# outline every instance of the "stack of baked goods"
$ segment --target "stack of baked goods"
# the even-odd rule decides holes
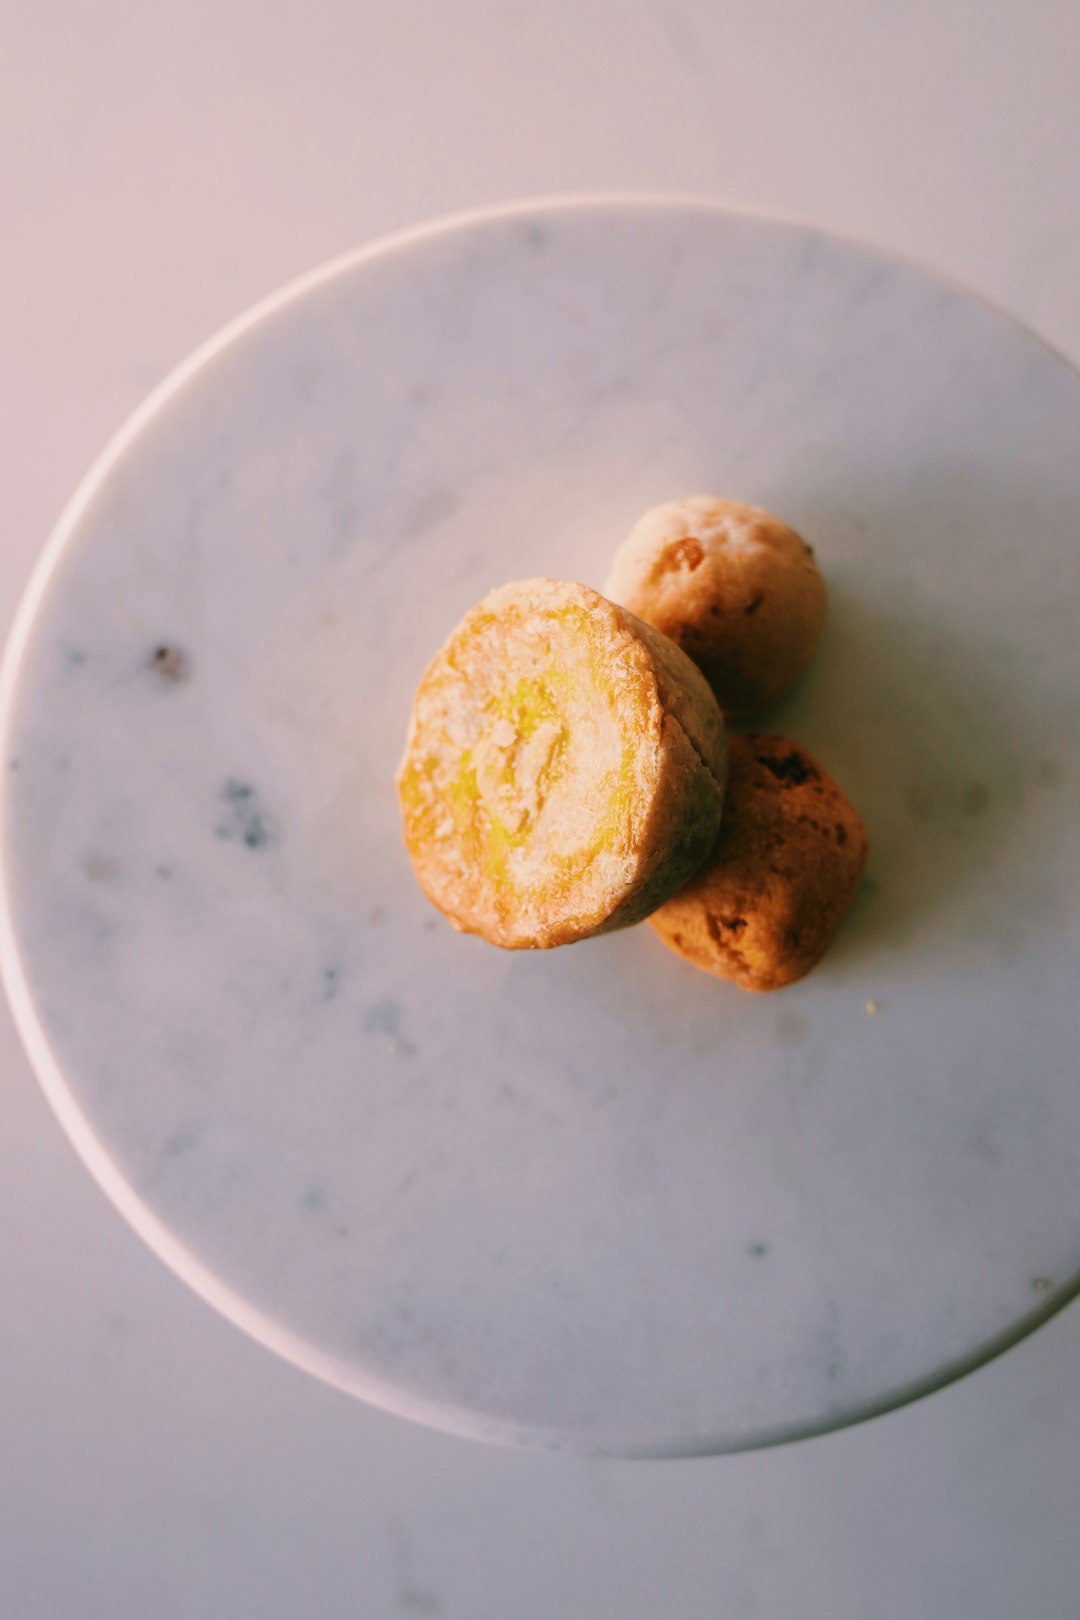
[[[868,857],[861,817],[822,767],[797,743],[761,732],[728,733],[725,720],[746,724],[785,693],[810,662],[825,617],[826,590],[811,549],[795,532],[764,510],[701,495],[647,511],[618,551],[603,595],[580,584],[541,578],[503,585],[466,614],[420,680],[398,784],[408,848],[423,890],[456,927],[509,949],[559,946],[648,918],[663,942],[694,964],[750,990],[774,990],[801,978],[821,959],[855,896]]]

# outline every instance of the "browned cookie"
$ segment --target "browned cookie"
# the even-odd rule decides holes
[[[696,496],[658,506],[645,513],[617,553],[604,593],[673,639],[703,670],[724,713],[734,717],[749,715],[773,703],[787,690],[811,659],[824,620],[826,591],[809,546],[792,530],[767,511],[710,496]]]
[[[866,863],[869,843],[861,818],[838,786],[801,746],[778,737],[761,734],[729,737],[729,772],[722,826],[714,851],[696,877],[649,919],[665,944],[697,965],[750,991],[779,989],[809,973],[824,954],[855,897]]]
[[[670,641],[584,585],[536,578],[500,587],[470,611],[426,670],[417,693],[399,784],[406,842],[422,888],[457,927],[508,948],[553,947],[639,920],[679,889],[707,856],[719,828],[726,760],[723,720],[703,675]]]

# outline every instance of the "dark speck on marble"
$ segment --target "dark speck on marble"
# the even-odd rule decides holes
[[[534,221],[530,221],[525,224],[524,235],[527,242],[535,249],[542,249],[547,245],[549,238],[548,231],[541,225]]]
[[[148,662],[150,669],[167,685],[178,685],[186,681],[190,674],[190,661],[186,653],[176,645],[162,642],[154,648],[149,657]]]
[[[322,1000],[327,1001],[332,1000],[337,996],[340,986],[340,969],[335,965],[331,964],[324,967],[322,973]]]
[[[758,1259],[765,1256],[769,1253],[769,1244],[764,1241],[757,1241],[747,1245],[747,1254]]]
[[[382,924],[385,918],[384,908],[380,905],[376,905],[368,912],[368,921],[369,925],[374,926]]]
[[[424,924],[424,930],[429,932],[435,930],[438,926],[438,919],[434,917],[428,917]]]
[[[88,662],[88,654],[84,648],[65,644],[62,649],[62,654],[67,667],[73,669],[83,667]]]
[[[1041,1275],[1030,1278],[1030,1287],[1033,1292],[1037,1294],[1043,1294],[1048,1293],[1053,1289],[1054,1281],[1052,1277]]]
[[[174,869],[172,865],[168,863],[159,863],[154,868],[155,874],[160,880],[165,881],[171,880],[174,874]]]
[[[8,763],[8,770],[14,772],[18,770],[20,762],[18,757],[12,757]]]
[[[254,787],[238,778],[228,778],[223,786],[220,796],[230,813],[215,825],[216,836],[225,841],[241,841],[247,849],[259,849],[278,841],[272,821],[260,806]]]

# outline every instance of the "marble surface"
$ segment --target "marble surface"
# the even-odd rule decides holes
[[[799,226],[678,203],[530,208],[410,237],[318,276],[213,347],[134,423],[80,493],[37,580],[8,665],[5,816],[9,988],[41,1078],[91,1168],[150,1244],[225,1314],[314,1373],[394,1410],[483,1437],[639,1455],[732,1449],[837,1425],[917,1393],[984,1357],[1065,1300],[1080,1273],[1080,1103],[1072,1083],[1077,900],[1075,731],[1079,382],[1061,361],[992,311],[904,266]],[[612,549],[643,506],[700,487],[774,507],[813,541],[833,591],[831,620],[813,673],[773,721],[815,750],[865,811],[873,848],[867,894],[827,965],[780,998],[747,998],[680,965],[644,929],[552,954],[507,956],[451,933],[419,896],[401,846],[391,779],[418,670],[461,611],[494,582],[539,571],[601,581]]]

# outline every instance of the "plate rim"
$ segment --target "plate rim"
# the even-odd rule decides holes
[[[67,1139],[107,1199],[156,1257],[200,1298],[256,1342],[329,1385],[391,1413],[461,1437],[527,1448],[629,1458],[675,1458],[751,1451],[834,1432],[899,1409],[944,1388],[1010,1350],[1080,1296],[1080,1278],[985,1343],[928,1374],[845,1411],[746,1434],[608,1440],[601,1434],[525,1425],[415,1393],[340,1358],[284,1326],[228,1284],[173,1234],[117,1168],[68,1084],[42,1026],[20,952],[9,885],[9,776],[4,770],[0,799],[0,975],[16,1029],[32,1072]],[[237,314],[196,347],[145,396],[95,456],[62,509],[22,590],[0,662],[0,759],[7,760],[25,651],[53,576],[98,490],[141,434],[192,380],[238,340],[337,278],[422,243],[500,221],[578,212],[658,211],[711,214],[781,226],[844,246],[927,280],[976,305],[1034,343],[1080,384],[1080,366],[1025,322],[961,280],[900,251],[785,210],[745,204],[701,193],[658,190],[605,189],[535,194],[456,210],[382,235],[332,257],[290,279]]]

